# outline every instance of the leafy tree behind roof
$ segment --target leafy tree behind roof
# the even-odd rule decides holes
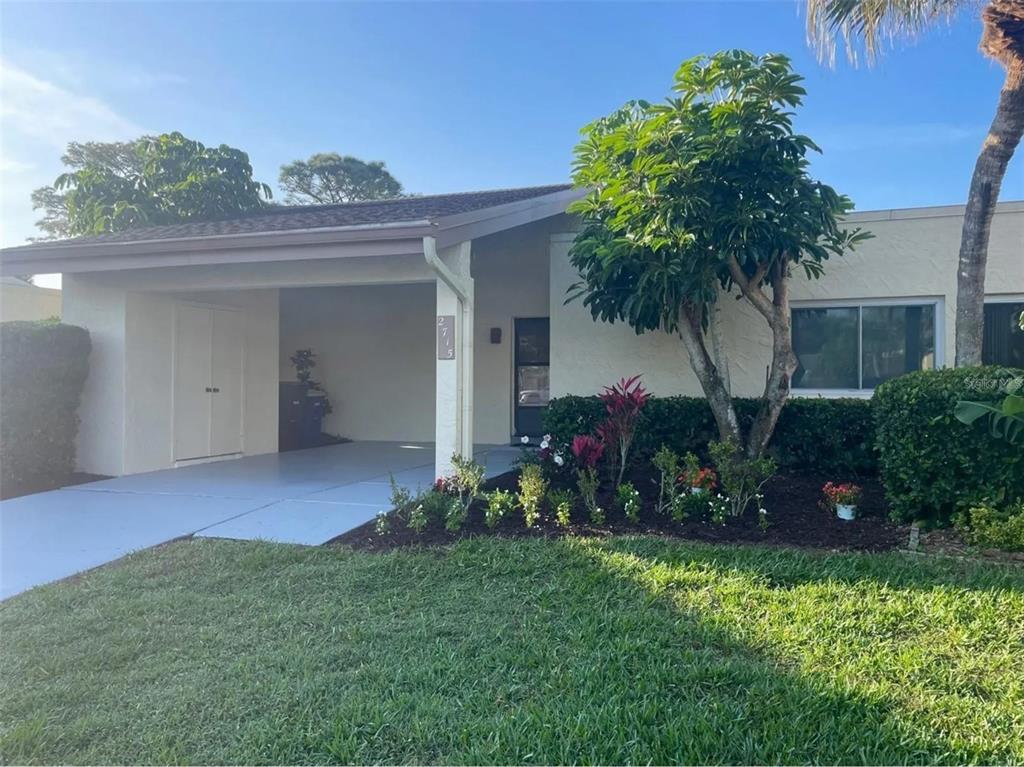
[[[262,209],[271,196],[270,187],[252,178],[252,168],[247,153],[226,145],[210,147],[175,132],[156,136],[146,136],[126,145],[90,145],[77,145],[83,149],[81,158],[73,155],[70,147],[67,157],[83,164],[75,170],[61,175],[53,185],[53,193],[62,195],[61,200],[40,195],[40,200],[48,210],[66,209],[66,233],[71,236],[122,231],[138,227],[196,220],[215,220]],[[50,225],[55,232],[63,226],[58,219]]]
[[[383,162],[367,162],[351,156],[341,156],[336,153],[319,153],[313,155],[307,160],[298,160],[282,166],[278,182],[284,191],[286,204],[331,204],[395,198],[403,195],[402,185],[390,174]]]
[[[103,173],[126,178],[141,171],[141,161],[136,150],[139,140],[127,142],[70,142],[60,161],[72,172],[91,166],[100,169]],[[43,210],[43,217],[36,222],[36,226],[44,235],[33,240],[45,240],[66,238],[72,235],[68,219],[67,194],[50,185],[35,189],[31,194],[33,210]]]

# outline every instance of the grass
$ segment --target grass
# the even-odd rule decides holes
[[[467,540],[445,550],[398,551],[382,555],[223,541],[184,541],[135,555],[126,564],[28,593],[0,605],[0,761],[61,763],[594,763],[1022,763],[1024,753],[1024,572],[998,565],[886,555],[818,555],[785,550],[709,546],[639,537],[598,540]]]

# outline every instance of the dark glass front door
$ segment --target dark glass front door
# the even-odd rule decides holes
[[[516,437],[529,436],[536,442],[542,434],[542,419],[550,397],[549,370],[549,317],[537,318],[521,318],[515,320],[514,380],[514,425]]]

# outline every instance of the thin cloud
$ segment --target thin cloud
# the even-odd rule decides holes
[[[77,87],[64,87],[0,58],[0,230],[0,245],[14,245],[38,234],[33,225],[39,214],[32,210],[30,196],[33,189],[50,183],[63,170],[59,158],[70,141],[108,141],[134,139],[148,131],[107,104]]]
[[[35,76],[0,59],[0,124],[5,135],[10,130],[42,139],[52,145],[62,149],[69,140],[112,140],[136,137],[144,132],[140,126],[118,114],[111,108],[96,98],[67,90],[51,82]]]

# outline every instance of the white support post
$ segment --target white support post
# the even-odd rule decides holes
[[[471,457],[473,453],[473,282],[470,272],[471,242],[464,242],[434,253],[432,240],[424,243],[427,260],[437,273],[436,332],[435,472],[437,476],[448,475],[452,469],[451,459],[454,454]]]

